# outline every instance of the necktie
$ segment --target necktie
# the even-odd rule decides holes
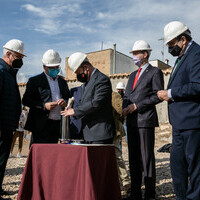
[[[176,65],[174,67],[169,80],[168,85],[168,87],[171,82],[173,76],[180,62],[182,57],[179,57],[176,62]]]
[[[140,73],[142,69],[141,66],[138,70],[136,77],[135,75],[134,83],[132,89],[133,91],[135,87],[139,77]]]

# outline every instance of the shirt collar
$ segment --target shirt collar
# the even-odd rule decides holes
[[[144,64],[141,68],[142,68],[142,71],[146,70],[147,66],[148,68],[149,63]]]
[[[193,41],[191,40],[188,44],[184,53],[185,54],[191,45]]]
[[[96,69],[95,67],[90,77],[91,78],[94,73],[95,73]]]

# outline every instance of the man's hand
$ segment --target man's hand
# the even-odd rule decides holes
[[[123,116],[127,116],[129,111],[128,108],[129,107],[125,108],[122,110],[122,114]]]
[[[135,103],[134,104],[130,104],[128,107],[129,111],[129,113],[132,113],[137,110],[137,107]]]
[[[70,116],[74,116],[75,114],[74,109],[70,108],[68,110],[66,107],[64,111],[61,111],[61,115],[66,116],[64,117]]]
[[[157,92],[157,95],[160,100],[170,101],[170,98],[168,96],[168,91],[166,90],[161,90]]]
[[[57,102],[47,102],[49,103],[45,103],[45,109],[48,110],[52,110],[53,109],[58,105]]]
[[[127,108],[123,109],[122,114],[124,115],[122,116],[127,116],[130,112],[130,114],[137,110],[137,107],[135,103],[134,104],[130,104]]]
[[[57,99],[57,104],[62,108],[66,107],[67,104],[66,103],[64,100],[65,99],[59,99],[58,101]]]

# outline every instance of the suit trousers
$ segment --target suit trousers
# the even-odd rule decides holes
[[[32,133],[30,146],[34,143],[58,143],[58,142],[60,135],[61,131],[60,129],[61,125],[61,121],[59,120],[54,120],[48,119],[45,124],[42,130],[38,131],[39,130],[33,130]]]
[[[10,152],[12,153],[14,148],[14,147],[17,137],[19,138],[19,142],[18,151],[19,152],[21,153],[23,144],[23,141],[24,131],[15,131],[13,137],[13,139]]]
[[[1,130],[0,143],[0,190],[2,190],[2,186],[5,170],[7,162],[9,157],[12,141],[13,135],[13,131],[11,130]]]
[[[171,171],[175,193],[177,197],[177,200],[200,200],[200,129],[190,130],[177,130],[173,128],[173,137],[171,153],[170,158]],[[189,177],[189,182],[188,180]]]
[[[156,178],[155,169],[155,157],[154,152],[155,134],[154,136],[155,128],[153,127],[147,128],[143,128],[135,127],[128,125],[127,128],[128,139],[129,161],[130,168],[131,184],[131,196],[132,196],[137,199],[141,199],[142,197],[142,193],[141,189],[142,183],[142,173],[144,173],[145,194],[145,198],[154,198],[155,196],[155,182]]]

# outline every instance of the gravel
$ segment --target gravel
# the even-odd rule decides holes
[[[155,199],[162,200],[171,200],[175,199],[175,195],[174,195],[171,176],[169,162],[169,153],[160,153],[156,150],[165,144],[167,143],[156,138],[155,146],[156,166],[157,181],[156,179],[156,188],[157,198]],[[9,191],[10,196],[4,196],[5,199],[16,200],[22,176],[28,153],[29,147],[29,142],[25,138],[22,153],[23,157],[21,158],[16,158],[18,141],[16,143],[14,148],[13,157],[9,158],[6,169],[5,176],[3,184],[3,189],[7,191]],[[127,145],[123,137],[123,157],[125,161],[128,170],[128,162]],[[142,188],[144,189],[144,185]]]

